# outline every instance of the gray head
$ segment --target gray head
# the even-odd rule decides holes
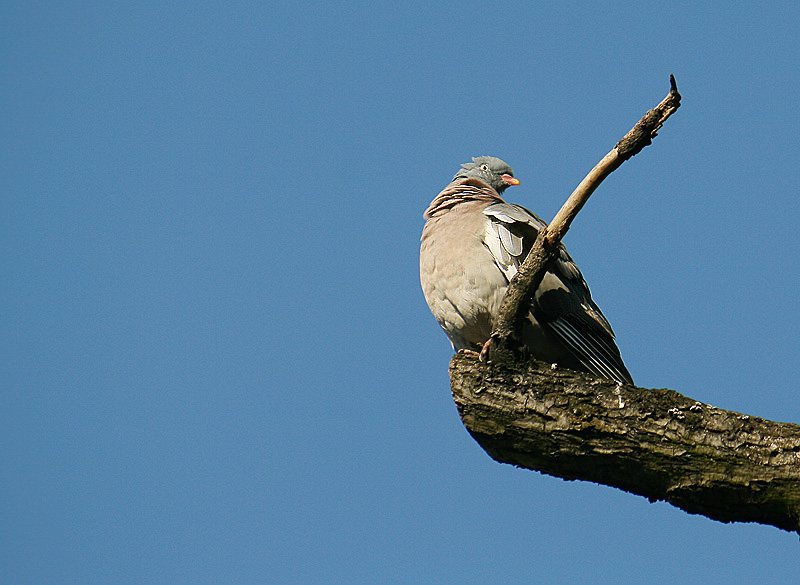
[[[509,165],[500,159],[492,156],[483,156],[472,158],[473,162],[462,164],[462,169],[455,175],[454,180],[464,178],[476,178],[481,180],[493,187],[498,193],[502,193],[509,185],[518,185],[520,182],[513,177],[513,171]]]

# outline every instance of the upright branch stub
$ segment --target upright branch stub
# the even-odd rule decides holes
[[[606,177],[628,159],[650,144],[663,124],[679,107],[681,98],[673,75],[670,75],[670,92],[654,109],[649,110],[579,184],[547,227],[539,233],[528,255],[515,276],[510,282],[494,324],[492,333],[483,353],[494,361],[520,358],[522,346],[520,334],[523,320],[528,311],[532,291],[538,288],[549,264],[556,257],[561,240],[568,230],[572,221],[594,191]]]
[[[670,81],[671,88],[669,93],[656,108],[649,110],[635,126],[616,144],[615,149],[623,162],[637,154],[645,147],[649,145],[667,118],[679,108],[681,97],[678,91],[674,75],[670,74]]]

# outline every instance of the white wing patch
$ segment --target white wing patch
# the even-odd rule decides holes
[[[518,257],[522,254],[523,247],[522,244],[522,238],[512,233],[505,225],[497,224],[497,229],[503,246],[511,256]]]
[[[491,254],[496,264],[503,273],[506,279],[510,281],[517,274],[517,267],[519,260],[518,256],[522,253],[522,238],[511,233],[506,226],[488,217],[484,238],[484,242]]]

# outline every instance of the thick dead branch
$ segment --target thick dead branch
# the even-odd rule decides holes
[[[569,479],[581,479],[605,484],[656,500],[663,500],[687,511],[725,522],[740,521],[763,523],[800,533],[800,425],[774,422],[709,406],[685,397],[673,391],[622,386],[581,373],[551,369],[548,364],[520,361],[519,325],[529,309],[529,291],[536,290],[572,220],[603,179],[650,143],[665,120],[680,106],[680,97],[672,75],[670,94],[655,108],[649,111],[579,185],[547,228],[541,231],[531,251],[508,288],[486,350],[488,362],[471,355],[457,354],[450,363],[451,386],[461,419],[471,434],[493,459]]]
[[[547,267],[557,253],[559,243],[568,230],[572,221],[593,192],[608,175],[649,144],[668,117],[678,109],[681,99],[674,77],[670,75],[670,92],[658,106],[648,112],[640,120],[590,172],[576,188],[545,230],[540,232],[527,257],[510,283],[495,321],[490,341],[484,349],[493,360],[520,358],[520,345],[518,333],[521,329],[521,323],[528,311],[529,296],[527,291],[534,291],[538,288]]]
[[[451,361],[450,372],[453,395],[464,425],[493,459],[568,479],[581,479],[605,484],[655,500],[664,500],[688,512],[726,522],[739,521],[769,524],[786,530],[800,532],[800,425],[774,422],[709,406],[666,389],[646,389],[619,385],[569,370],[554,370],[539,362],[490,364],[471,355],[457,354]]]

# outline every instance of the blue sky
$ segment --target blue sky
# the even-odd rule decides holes
[[[510,162],[522,184],[506,194],[549,220],[577,183],[646,110],[663,99],[673,72],[685,101],[654,143],[607,179],[575,221],[565,241],[614,328],[626,363],[639,386],[671,388],[717,406],[782,421],[800,422],[796,371],[800,318],[796,294],[800,245],[798,194],[799,9],[796,3],[515,2],[403,3],[287,2],[4,3],[0,9],[2,139],[2,403],[0,410],[0,581],[10,584],[273,583],[796,583],[800,567],[799,537],[767,526],[719,523],[596,484],[561,480],[493,462],[463,429],[448,391],[449,344],[424,305],[416,271],[421,212],[470,156],[492,154]]]

